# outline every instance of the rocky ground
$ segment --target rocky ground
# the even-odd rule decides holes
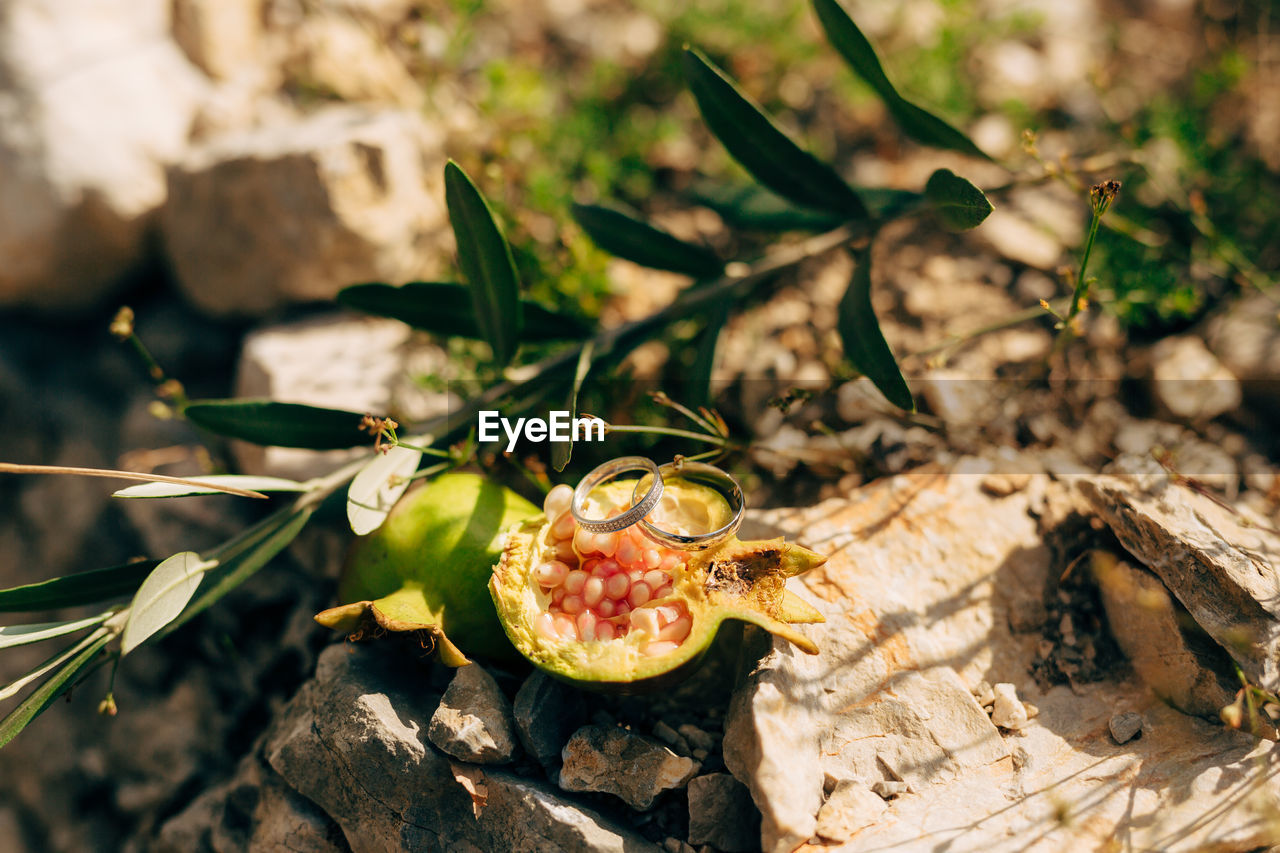
[[[1277,690],[1280,344],[1274,296],[1245,286],[1179,329],[1143,340],[1099,313],[1046,377],[1056,331],[1044,318],[981,337],[960,338],[1061,292],[1056,267],[1072,259],[1087,219],[1078,193],[1043,181],[996,198],[997,212],[972,235],[950,235],[923,221],[897,225],[877,244],[875,306],[922,409],[901,416],[842,367],[834,316],[851,264],[839,253],[813,259],[731,320],[717,355],[718,405],[752,450],[732,462],[749,487],[755,535],[785,535],[832,558],[794,585],[828,620],[808,629],[822,653],[809,658],[750,630],[675,692],[625,697],[585,693],[533,673],[480,665],[448,671],[411,643],[334,641],[310,617],[330,603],[346,542],[339,513],[312,526],[283,557],[185,630],[132,656],[116,678],[117,718],[95,716],[101,686],[87,683],[0,752],[0,845],[6,850],[794,850],[1257,849],[1280,842],[1270,714],[1230,730],[1218,720],[1244,678]],[[637,67],[657,49],[660,13],[616,3],[508,3],[462,61],[442,47],[444,10],[397,0],[77,0],[74,15],[41,0],[12,0],[0,15],[0,143],[0,430],[7,460],[190,473],[224,462],[244,471],[304,476],[335,465],[341,455],[202,443],[187,425],[154,417],[153,395],[135,361],[105,331],[117,298],[134,305],[141,336],[192,396],[263,396],[426,419],[458,401],[443,381],[460,363],[447,343],[318,304],[350,282],[441,277],[453,267],[439,179],[445,155],[494,146],[500,131],[443,67],[513,50],[616,57]],[[1023,4],[1047,16],[1035,38],[1006,40],[971,69],[988,105],[1012,91],[1083,124],[1132,112],[1198,55],[1181,3],[1124,11],[1102,4]],[[78,479],[0,480],[0,586],[216,543],[242,527],[252,512],[228,497],[123,505]],[[1002,173],[924,151],[897,158],[883,139],[850,159],[857,180],[912,187],[943,165],[990,186]],[[613,324],[661,306],[684,281],[611,261],[604,320]],[[1123,32],[1121,58],[1169,50],[1094,99],[1083,88],[1107,23]],[[724,247],[734,239],[716,215],[654,202],[665,226]],[[868,32],[888,42],[927,38],[935,4],[920,2],[902,21],[865,9]],[[622,372],[662,388],[680,337],[637,350]],[[1271,98],[1238,129],[1261,158],[1275,157]],[[1016,151],[1018,129],[994,110],[973,132],[997,156]],[[701,144],[687,139],[656,154],[661,169],[688,172]],[[45,653],[26,646],[0,656],[3,681],[36,665]],[[1075,149],[1095,142],[1085,133],[1042,141]],[[551,227],[531,213],[522,229]]]

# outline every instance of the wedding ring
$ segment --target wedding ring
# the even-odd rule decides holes
[[[661,481],[672,476],[712,488],[726,500],[733,514],[729,522],[718,529],[701,534],[681,534],[660,529],[643,516],[638,523],[645,536],[657,543],[667,547],[681,550],[698,551],[710,548],[726,539],[737,531],[743,519],[745,503],[741,487],[731,475],[716,466],[698,462],[672,462],[660,467],[653,481]],[[636,485],[634,493],[639,493],[646,481],[643,477]]]
[[[658,504],[663,492],[663,481],[657,465],[650,459],[638,455],[618,458],[602,464],[593,470],[580,481],[574,491],[570,509],[573,518],[581,528],[593,533],[607,533],[622,530],[639,522]],[[647,492],[637,500],[638,486],[632,496],[633,506],[620,514],[606,518],[590,519],[584,516],[585,503],[588,496],[596,487],[631,471],[642,471],[648,475],[650,482]]]

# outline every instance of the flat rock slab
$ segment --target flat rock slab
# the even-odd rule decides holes
[[[1153,571],[1209,635],[1229,652],[1250,679],[1272,690],[1280,689],[1280,547],[1280,536],[1268,529],[1266,522],[1241,509],[1238,515],[1205,496],[1160,474],[1144,476],[1103,475],[1082,479],[1080,488],[1126,549]]]
[[[814,659],[775,642],[733,698],[725,737],[725,763],[750,789],[763,816],[761,847],[768,852],[801,849],[996,851],[1096,849],[1119,842],[1124,849],[1246,850],[1272,842],[1265,815],[1280,806],[1280,787],[1270,745],[1206,720],[1186,716],[1164,704],[1123,667],[1110,680],[1040,691],[1030,672],[1043,636],[1016,617],[1032,602],[1042,601],[1052,565],[1035,517],[1066,487],[1041,474],[1001,498],[982,491],[981,477],[930,470],[893,478],[805,510],[777,510],[755,518],[807,546],[832,554],[827,565],[804,576],[794,588],[825,612],[828,623],[807,628],[822,650]],[[983,682],[1013,684],[1020,698],[1039,709],[1018,732],[997,730],[971,694]],[[843,821],[838,801],[821,812],[826,791],[871,790],[901,791],[869,826],[860,812]],[[1110,734],[1110,720],[1126,710],[1143,714],[1143,736],[1118,746]]]

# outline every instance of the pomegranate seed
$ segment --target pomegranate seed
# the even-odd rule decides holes
[[[655,657],[672,653],[680,647],[675,642],[663,641],[647,643],[641,649],[642,654],[649,657]]]
[[[569,566],[559,561],[553,560],[539,564],[534,570],[534,578],[545,587],[556,587],[563,583],[570,570]]]
[[[566,595],[566,591],[562,585],[552,589],[551,596],[552,603],[557,605],[561,603]]]
[[[558,539],[566,539],[573,535],[576,525],[571,515],[567,511],[557,518],[552,525],[551,530],[552,535]]]
[[[561,484],[552,488],[544,499],[543,507],[546,518],[556,518],[569,510],[572,499],[573,488],[565,484]]]
[[[618,600],[624,598],[630,590],[631,584],[627,575],[619,573],[608,577],[604,585],[606,595],[609,599]]]
[[[640,558],[640,551],[632,539],[628,538],[619,542],[615,554],[616,557],[619,562],[630,567]]]
[[[578,615],[576,625],[581,641],[592,641],[596,639],[597,620],[595,614],[588,610]]]
[[[663,556],[655,549],[650,548],[644,551],[642,556],[644,565],[646,569],[656,569],[662,564]]]
[[[684,640],[690,633],[692,625],[692,621],[690,617],[686,615],[679,617],[661,629],[658,635],[659,640],[667,641],[680,642]]]
[[[557,633],[564,639],[574,640],[578,639],[577,631],[575,622],[573,618],[564,614],[557,614],[554,618],[554,622]]]
[[[613,617],[616,613],[617,609],[617,603],[606,598],[599,603],[595,608],[600,617],[607,618]]]
[[[576,595],[582,592],[588,578],[588,574],[580,569],[576,569],[569,573],[564,582],[564,587],[569,594]]]
[[[624,600],[617,603],[615,610],[615,616],[620,617],[625,617],[630,613],[632,608],[628,602]]]
[[[610,559],[602,559],[597,564],[595,568],[591,570],[593,574],[603,579],[611,576],[621,570],[616,562]]]
[[[558,635],[554,618],[550,612],[541,612],[535,619],[534,626],[537,633],[545,639],[555,639]]]
[[[598,550],[603,554],[607,556],[614,556],[619,543],[619,536],[617,532],[610,532],[612,533],[597,534],[596,539]]]
[[[673,588],[672,584],[668,583],[653,593],[653,600],[661,599],[669,596],[673,593]]]
[[[660,568],[669,574],[673,572],[678,566],[682,566],[683,562],[679,557],[674,554],[669,554],[664,557]]]
[[[596,639],[604,641],[614,639],[617,635],[617,629],[611,622],[600,622],[595,627],[595,631]]]
[[[645,573],[643,580],[647,584],[653,589],[658,589],[665,585],[669,582],[669,576],[658,570],[650,570]]]
[[[654,608],[658,616],[661,625],[666,625],[671,623],[681,616],[681,610],[675,606],[669,605]]]
[[[577,528],[573,535],[574,544],[578,551],[583,554],[593,553],[598,550],[596,537],[594,533],[581,528]]]
[[[628,601],[632,607],[638,607],[646,603],[650,600],[651,592],[650,587],[642,581],[633,585],[628,596]]]
[[[633,584],[639,582],[643,579],[644,572],[640,569],[633,569],[628,572],[629,581]]]
[[[574,551],[572,541],[568,539],[561,540],[556,543],[552,552],[552,556],[556,559],[568,563],[577,560],[577,555]]]
[[[584,603],[589,607],[593,607],[600,603],[605,594],[605,589],[604,582],[598,577],[591,577],[587,579],[582,591]]]
[[[652,608],[637,609],[631,613],[630,624],[633,629],[642,631],[647,633],[652,637],[656,638],[658,636],[660,629],[657,615]]]
[[[565,614],[575,615],[581,612],[585,609],[585,604],[582,597],[578,595],[566,595],[560,605]]]

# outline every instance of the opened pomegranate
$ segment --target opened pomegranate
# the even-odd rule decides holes
[[[807,637],[790,627],[790,623],[823,621],[819,613],[785,588],[786,578],[825,563],[825,557],[781,539],[743,543],[734,536],[710,550],[695,552],[670,549],[652,541],[635,526],[616,533],[595,534],[578,527],[568,509],[573,490],[564,485],[555,487],[545,498],[543,514],[513,527],[489,586],[503,626],[515,647],[540,668],[573,681],[625,684],[652,678],[686,667],[706,651],[725,618],[758,624],[812,654],[818,650]],[[731,508],[713,488],[674,477],[666,482],[662,499],[648,517],[658,528],[687,535],[714,531],[730,521]],[[636,480],[617,480],[599,487],[587,498],[587,517],[613,516],[629,507]]]

